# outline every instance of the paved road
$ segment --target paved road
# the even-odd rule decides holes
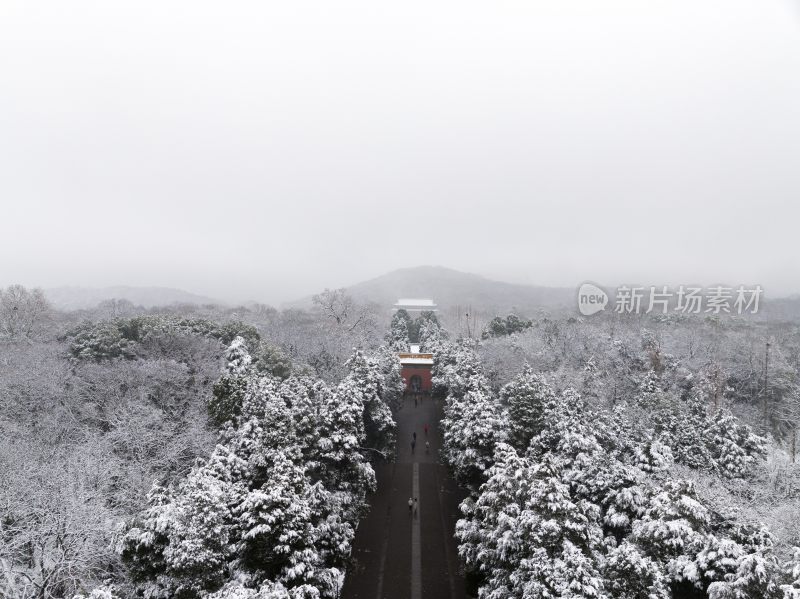
[[[444,466],[439,463],[441,402],[425,397],[416,407],[412,398],[407,398],[403,407],[396,416],[398,445],[396,463],[376,465],[378,489],[370,498],[370,509],[359,525],[353,546],[353,564],[347,574],[342,592],[343,599],[462,599],[466,597],[453,533],[458,514],[458,505],[463,496]],[[419,499],[416,513],[409,512],[408,499],[415,496]],[[424,426],[427,422],[429,429],[430,452],[426,452]],[[417,444],[413,454],[410,443],[413,431],[417,433]]]

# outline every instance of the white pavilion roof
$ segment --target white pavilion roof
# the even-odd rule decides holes
[[[416,352],[412,351],[410,352],[400,352],[398,356],[399,360],[402,365],[433,365],[433,354],[425,352]]]
[[[404,309],[414,311],[418,310],[423,311],[436,311],[437,306],[433,299],[423,298],[401,298],[395,303],[394,308],[397,309]]]
[[[433,358],[425,358],[419,357],[421,358],[400,358],[401,365],[433,365]]]

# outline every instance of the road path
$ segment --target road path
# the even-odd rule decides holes
[[[376,465],[378,489],[370,498],[370,509],[359,525],[353,546],[353,563],[347,574],[342,592],[343,599],[465,599],[464,580],[460,573],[456,542],[453,537],[455,523],[458,518],[458,504],[464,496],[450,476],[445,466],[439,464],[441,401],[424,398],[415,406],[414,399],[409,397],[397,415],[397,454],[395,463]],[[416,511],[408,509],[408,499],[415,496],[419,499]],[[411,441],[414,431],[417,435],[416,446],[412,454]],[[429,430],[427,438],[423,427],[427,422]],[[425,441],[430,441],[430,451],[426,452]]]

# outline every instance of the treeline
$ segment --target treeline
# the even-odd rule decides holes
[[[409,344],[419,344],[422,351],[431,351],[430,345],[433,340],[441,337],[445,334],[434,311],[422,311],[418,317],[414,320],[405,309],[399,309],[394,314],[391,320],[389,330],[385,337],[387,343],[398,351],[409,351]]]
[[[513,314],[510,314],[504,318],[497,316],[490,320],[482,332],[481,338],[486,339],[511,335],[527,330],[533,326],[532,320],[521,318]]]
[[[13,318],[22,311],[34,323],[28,335],[18,325],[0,330],[0,596],[46,599],[69,597],[107,582],[121,595],[136,592],[124,586],[129,570],[118,550],[125,524],[149,507],[148,491],[156,480],[163,489],[173,489],[213,453],[220,429],[233,427],[241,405],[226,392],[242,378],[221,373],[228,347],[238,335],[242,337],[253,378],[270,378],[280,388],[300,380],[322,380],[332,394],[351,373],[353,347],[365,348],[365,359],[386,362],[376,353],[382,340],[370,307],[357,304],[338,291],[320,295],[335,298],[330,312],[315,303],[312,309],[275,310],[265,306],[226,308],[210,306],[179,306],[146,310],[123,301],[106,301],[94,309],[66,313],[36,306],[40,293],[17,287],[5,305]],[[380,375],[382,398],[396,406],[400,372]],[[366,442],[362,450],[377,457],[376,449]],[[369,432],[377,424],[368,420],[363,424]],[[95,593],[105,597],[108,591],[101,588]]]
[[[61,338],[69,343],[70,352],[75,359],[99,362],[116,358],[136,359],[138,353],[149,350],[147,346],[161,343],[165,340],[186,337],[192,338],[197,337],[216,340],[225,345],[229,344],[237,337],[241,337],[251,344],[260,343],[260,335],[254,326],[235,321],[221,323],[202,318],[187,318],[175,315],[147,315],[96,322],[87,321],[67,331]]]
[[[544,317],[534,321],[532,327],[512,336],[490,337],[477,348],[492,385],[503,385],[528,363],[558,386],[574,385],[585,394],[609,403],[633,396],[650,376],[663,393],[678,399],[698,376],[708,388],[707,399],[711,408],[725,407],[764,435],[771,435],[786,448],[791,462],[796,461],[798,430],[800,426],[800,325],[796,322],[775,322],[736,318],[676,316],[652,317],[627,317],[609,314],[585,319]],[[800,480],[789,478],[791,468],[781,464],[782,473],[778,484],[789,494],[800,491]],[[584,379],[591,380],[591,387],[584,388]]]
[[[574,388],[593,389],[592,368],[574,385],[558,390],[528,367],[499,388],[491,383],[472,342],[441,343],[435,357],[434,384],[445,393],[444,454],[459,481],[471,491],[456,530],[460,551],[481,597],[587,597],[662,598],[679,597],[744,598],[783,598],[800,596],[800,553],[788,559],[775,550],[773,534],[762,526],[719,512],[699,493],[688,468],[701,468],[726,477],[752,477],[763,460],[765,441],[725,411],[707,412],[709,385],[699,380],[684,389],[683,399],[668,402],[652,376],[626,397],[617,397],[613,409]],[[684,471],[673,464],[676,459],[688,465]]]
[[[129,526],[121,542],[122,557],[130,568],[134,592],[149,597],[204,597],[337,598],[357,521],[364,511],[366,493],[375,489],[375,476],[369,461],[375,454],[388,457],[393,451],[395,426],[388,405],[403,391],[398,366],[392,353],[373,357],[356,352],[348,362],[350,374],[333,389],[317,378],[292,376],[283,381],[256,370],[242,338],[236,338],[228,351],[226,372],[218,383],[210,407],[216,421],[225,422],[216,448],[208,460],[195,467],[186,479],[167,489],[156,486],[148,497],[149,508]]]
[[[0,287],[0,340],[32,339],[40,334],[47,318],[52,309],[41,289],[28,289],[20,285],[12,285],[4,289]]]
[[[0,595],[22,599],[67,597],[104,579],[119,580],[124,569],[112,545],[122,523],[145,505],[147,491],[154,480],[168,481],[185,475],[199,456],[207,456],[214,446],[214,430],[209,424],[207,409],[214,381],[218,378],[224,348],[219,339],[169,328],[150,331],[147,343],[136,342],[134,357],[83,358],[72,353],[67,338],[26,339],[0,344],[0,557]]]

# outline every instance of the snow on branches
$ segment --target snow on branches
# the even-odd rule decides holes
[[[571,388],[559,393],[528,367],[495,395],[469,342],[443,344],[434,366],[434,381],[447,392],[444,424],[445,456],[456,476],[472,493],[461,505],[463,515],[456,528],[460,554],[480,582],[478,595],[482,598],[517,597],[617,597],[659,599],[708,596],[717,599],[800,597],[797,563],[782,565],[772,551],[772,538],[766,529],[739,524],[716,513],[701,501],[692,482],[671,477],[673,459],[683,460],[699,446],[699,459],[709,459],[715,470],[725,476],[742,476],[763,450],[763,440],[722,409],[707,417],[704,410],[681,406],[676,410],[660,389],[656,374],[645,379],[635,405],[620,400],[612,411],[597,409]],[[643,420],[627,417],[643,409],[660,411],[656,429],[642,428]]]
[[[392,448],[394,421],[384,399],[387,390],[385,365],[375,358],[356,352],[348,363],[350,374],[333,390],[319,380],[294,376],[282,381],[269,373],[256,370],[243,339],[236,337],[227,351],[227,366],[215,390],[216,406],[210,406],[211,413],[224,414],[218,445],[207,461],[196,465],[184,480],[172,488],[154,487],[149,496],[149,508],[128,526],[119,548],[141,593],[148,598],[186,597],[243,598],[333,598],[338,593],[358,518],[364,513],[366,493],[375,489],[375,477],[368,458]]]

